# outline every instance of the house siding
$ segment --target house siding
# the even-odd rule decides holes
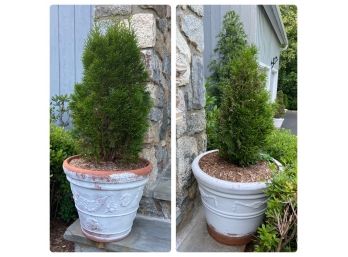
[[[281,46],[279,41],[263,8],[262,6],[257,6],[256,11],[256,18],[257,16],[256,26],[257,26],[255,38],[256,39],[253,43],[258,47],[259,51],[259,61],[265,64],[270,66],[271,62],[274,57],[278,57],[278,61],[273,68],[278,69],[279,67],[280,52]]]
[[[214,52],[218,39],[217,36],[221,29],[224,15],[229,11],[234,10],[239,15],[249,42],[256,45],[259,50],[259,61],[269,66],[270,66],[273,57],[277,56],[279,59],[280,49],[280,43],[262,6],[250,5],[241,5],[229,6],[225,5],[217,6],[212,6],[206,5],[204,8],[204,42],[205,46],[204,55],[204,72],[205,78],[209,77],[210,73],[208,66],[211,59],[215,57]],[[274,67],[274,68],[278,69],[279,65],[279,61],[278,61]]]
[[[92,26],[93,21],[92,12],[92,6],[74,5],[52,5],[50,11],[50,45],[50,96],[73,93],[75,83],[81,82],[83,70],[81,57],[85,41]]]

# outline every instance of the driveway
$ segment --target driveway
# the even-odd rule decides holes
[[[297,111],[295,111],[287,110],[284,119],[285,117],[283,124],[282,123],[282,128],[286,129],[290,129],[293,134],[297,135]]]

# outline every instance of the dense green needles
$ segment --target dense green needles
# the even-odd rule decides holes
[[[110,161],[133,162],[137,160],[143,145],[143,139],[149,125],[148,116],[152,104],[150,96],[146,89],[148,77],[134,33],[122,23],[116,23],[107,29],[104,34],[97,26],[92,30],[87,40],[83,54],[83,63],[84,71],[82,83],[75,85],[75,90],[71,97],[70,105],[75,133],[79,137],[80,152],[90,159],[96,161]]]

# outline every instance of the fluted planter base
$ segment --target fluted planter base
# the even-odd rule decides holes
[[[64,160],[63,168],[71,187],[76,208],[78,212],[82,233],[89,239],[98,242],[110,242],[120,240],[124,238],[130,233],[143,191],[145,185],[148,180],[148,175],[152,169],[152,165],[147,161],[146,167],[135,170],[110,171],[102,170],[90,170],[84,169],[71,165],[70,161],[75,158],[79,158],[79,156],[74,156]]]
[[[216,241],[229,245],[239,245],[248,243],[257,229],[262,223],[267,204],[267,198],[263,191],[267,188],[267,182],[255,182],[245,183],[226,181],[210,176],[200,168],[199,163],[201,157],[219,150],[213,150],[202,154],[195,158],[192,164],[192,171],[198,183],[203,205],[209,233]],[[273,162],[277,165],[280,170],[282,169],[281,164],[273,158]]]

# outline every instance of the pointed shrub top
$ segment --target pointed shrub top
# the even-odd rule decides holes
[[[208,82],[208,93],[216,98],[218,107],[220,105],[222,89],[221,82],[230,77],[230,69],[229,65],[231,61],[232,61],[239,56],[240,52],[247,44],[247,37],[244,31],[243,25],[238,15],[235,11],[228,11],[224,16],[222,29],[218,36],[218,41],[216,47],[214,51],[216,54],[216,59],[213,59],[209,64],[209,68],[211,72]]]
[[[148,116],[152,104],[149,93],[145,90],[148,78],[134,32],[120,22],[114,22],[103,34],[98,26],[92,29],[86,42],[83,54],[83,62],[84,72],[82,82],[76,85],[72,95],[70,105],[74,129],[79,139],[81,153],[90,159],[96,161],[111,161],[132,162],[137,160],[143,145],[143,139],[149,125]]]

